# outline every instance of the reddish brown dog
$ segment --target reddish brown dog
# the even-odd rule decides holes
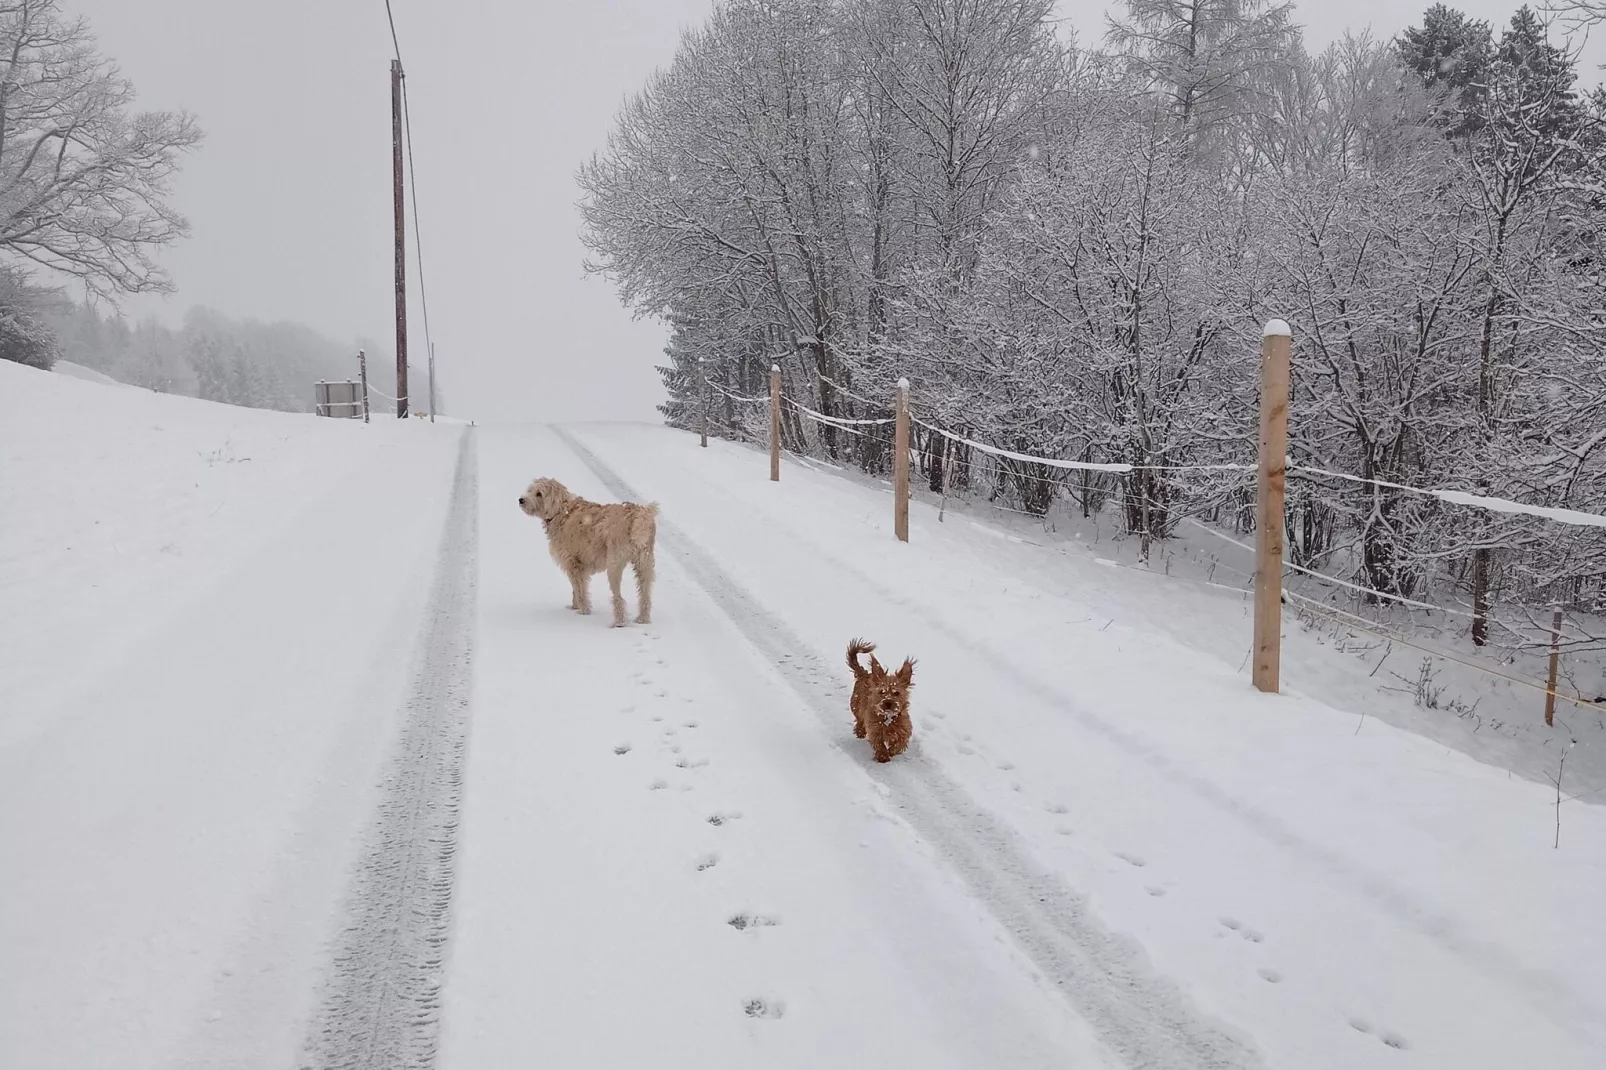
[[[913,659],[906,658],[896,673],[888,673],[874,656],[875,644],[855,638],[849,643],[847,661],[855,676],[851,705],[856,724],[855,736],[870,741],[875,761],[884,763],[905,751],[912,736],[912,723],[909,712],[909,693],[912,687]],[[859,662],[859,655],[871,653],[870,667],[867,671]]]

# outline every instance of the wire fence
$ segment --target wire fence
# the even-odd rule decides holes
[[[1252,487],[1260,465],[1248,463],[1152,464],[1042,456],[990,443],[910,413],[909,423],[927,433],[924,444],[909,439],[910,470],[941,469],[931,488],[946,500],[956,490],[1026,481],[1039,490],[1038,509],[1017,509],[992,499],[989,507],[1042,519],[1053,496],[1063,493],[1087,507],[1118,501],[1124,508],[1154,510],[1169,529],[1183,523],[1254,558],[1256,548],[1220,528],[1221,513],[1228,512],[1241,524],[1253,521]],[[1297,562],[1284,561],[1282,594],[1287,602],[1333,625],[1427,654],[1596,713],[1606,714],[1606,704],[1478,658],[1446,650],[1387,622],[1336,606],[1289,584],[1302,580],[1373,606],[1392,605],[1406,611],[1496,622],[1514,634],[1531,635],[1534,626],[1440,602],[1431,602],[1357,582]],[[1495,515],[1520,516],[1582,528],[1606,529],[1606,516],[1578,510],[1539,505],[1455,489],[1426,488],[1289,461],[1286,475],[1322,485],[1334,507],[1365,511],[1379,489],[1404,493]],[[802,441],[804,450],[822,447],[828,434],[843,433],[891,453],[894,416],[834,416],[802,403],[783,388],[779,397],[782,410],[818,433],[815,442]],[[1165,574],[1165,579],[1245,595],[1256,577],[1213,556],[1211,563],[1245,581],[1241,587]],[[822,375],[820,384],[874,412],[894,412],[894,407],[870,399]],[[771,397],[736,394],[709,382],[708,391],[738,405],[770,407]],[[1163,476],[1166,496],[1156,497],[1153,481],[1125,479],[1142,472]],[[1332,489],[1333,480],[1358,487],[1349,497]],[[1149,568],[1109,563],[1153,576],[1163,575]],[[938,439],[951,445],[939,455],[932,444]],[[1118,477],[1125,485],[1111,486],[1110,477]],[[1553,648],[1560,636],[1550,635]]]

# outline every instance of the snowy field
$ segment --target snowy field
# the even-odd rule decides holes
[[[1557,809],[1530,756],[1414,730],[1409,708],[1368,697],[1365,664],[1290,625],[1289,695],[1257,695],[1240,669],[1250,623],[1240,596],[1124,567],[1108,548],[1036,539],[1021,524],[916,502],[909,545],[895,542],[885,488],[791,459],[776,485],[753,450],[645,426],[493,427],[332,421],[211,405],[0,364],[0,597],[0,853],[15,861],[0,889],[0,1067],[109,1068],[325,1065],[622,1067],[1598,1067],[1606,1042],[1606,808],[1581,801]],[[663,507],[655,624],[621,631],[566,611],[567,587],[515,499],[534,475],[554,475],[590,498],[657,500]],[[885,767],[852,734],[843,649],[862,633],[892,659],[915,655],[914,746]]]

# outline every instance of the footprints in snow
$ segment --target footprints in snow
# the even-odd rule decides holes
[[[772,916],[747,913],[738,913],[729,918],[727,924],[738,931],[778,926],[781,919]]]
[[[1246,940],[1257,944],[1262,942],[1264,938],[1262,934],[1255,930],[1245,926],[1235,918],[1229,917],[1220,918],[1220,924],[1227,929],[1238,933],[1239,936]]]
[[[1382,1031],[1384,1032],[1375,1034],[1384,1045],[1397,1050],[1408,1050],[1410,1046],[1405,1037],[1393,1031]],[[1363,1018],[1351,1017],[1348,1024],[1355,1030],[1364,1034],[1374,1035],[1374,1028],[1372,1024]]]
[[[758,998],[751,998],[744,1003],[744,1012],[749,1018],[762,1019],[780,1019],[784,1014],[784,1003],[778,1000]]]
[[[648,723],[658,726],[659,753],[670,757],[675,769],[684,773],[707,768],[711,763],[708,757],[695,757],[684,754],[680,734],[682,730],[696,732],[701,722],[683,709],[677,724],[665,722],[671,707],[661,704],[679,697],[679,704],[692,705],[697,700],[691,695],[676,696],[645,670],[639,669],[629,675],[635,684],[651,693],[660,712],[648,712]],[[759,930],[775,928],[781,924],[779,916],[743,909],[725,918],[725,925],[752,940]],[[741,1003],[744,1015],[754,1020],[774,1020],[782,1018],[786,1010],[784,1001],[770,996],[754,996]],[[719,851],[709,851],[692,860],[690,870],[701,879],[714,881],[713,888],[723,887],[727,880],[709,872],[722,864],[723,854]],[[744,816],[738,810],[716,810],[701,819],[715,831],[712,835],[729,835],[727,827]],[[648,783],[649,791],[665,791],[671,786],[668,778],[660,776]],[[613,747],[613,755],[624,757],[636,751],[628,740]],[[637,714],[637,704],[623,705],[619,712],[624,715]],[[648,644],[637,641],[639,655],[651,656]],[[683,792],[695,790],[690,782],[675,785]],[[657,667],[666,665],[664,658],[653,658]]]
[[[1008,774],[1016,770],[1015,762],[989,753],[984,745],[977,742],[967,733],[960,733],[954,743],[954,750],[965,757],[981,757],[999,772]],[[1219,919],[1218,937],[1234,934],[1248,944],[1259,945],[1265,943],[1265,935],[1233,917],[1223,917]],[[1112,851],[1111,855],[1135,870],[1148,870],[1150,861],[1141,855],[1125,851]],[[1281,985],[1286,979],[1281,971],[1270,966],[1255,966],[1254,975],[1267,985]],[[1143,885],[1143,890],[1150,899],[1158,900],[1166,898],[1172,889],[1168,880]],[[1378,1037],[1387,1046],[1402,1050],[1408,1047],[1406,1040],[1397,1033],[1387,1032]],[[1069,814],[1069,808],[1059,801],[1040,804],[1047,814],[1057,817]],[[1062,822],[1053,826],[1055,834],[1068,837],[1074,835],[1074,829]],[[1349,1025],[1362,1032],[1372,1033],[1372,1026],[1359,1019],[1349,1019]],[[1015,792],[1024,794],[1018,781],[1008,785]],[[930,716],[942,719],[941,711],[931,711]]]

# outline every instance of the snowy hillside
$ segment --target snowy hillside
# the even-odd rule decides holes
[[[1343,655],[1289,624],[1289,694],[1258,695],[1239,668],[1250,625],[1239,595],[1120,565],[1117,552],[1042,538],[982,513],[915,503],[910,545],[895,542],[885,488],[791,460],[775,485],[752,450],[649,426],[481,427],[337,421],[236,409],[0,365],[0,595],[0,853],[22,864],[0,888],[0,1067],[114,1068],[294,1065],[684,1067],[1595,1067],[1606,1044],[1605,810],[1494,763],[1523,754],[1414,733],[1410,699],[1379,696]],[[540,474],[596,499],[661,503],[655,623],[620,631],[566,611],[567,585],[515,498]],[[917,659],[911,751],[883,767],[852,734],[844,646],[855,634]]]
[[[420,424],[371,426],[251,410],[89,382],[0,362],[0,605],[0,855],[12,860],[0,892],[0,1066],[54,1068],[262,1065],[252,1052],[295,1049],[325,957],[323,946],[393,730],[438,548],[459,431]],[[227,1022],[252,1034],[256,1048],[232,1038],[213,1048],[206,1032]]]

